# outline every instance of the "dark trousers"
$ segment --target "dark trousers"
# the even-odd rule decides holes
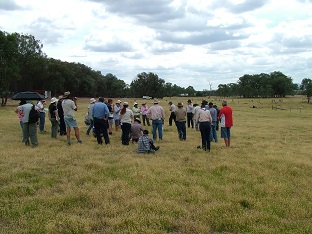
[[[122,144],[125,145],[129,145],[130,134],[131,130],[131,124],[129,123],[122,123],[121,127],[122,131]]]
[[[148,126],[150,126],[149,117],[148,119],[146,115],[142,115],[143,124],[145,127],[147,123]]]
[[[182,140],[186,140],[186,125],[185,121],[176,121],[177,131],[178,129],[179,139]]]
[[[63,136],[61,135],[66,135],[66,127],[64,119],[64,116],[59,116],[60,118],[60,126],[59,124],[60,128],[60,135]]]
[[[201,133],[202,141],[202,147],[205,151],[206,150],[210,151],[210,139],[211,123],[209,122],[200,122],[199,124],[199,128]]]
[[[176,116],[174,112],[171,112],[169,119],[169,125],[172,126],[172,121],[177,122],[175,121],[176,117]]]
[[[194,128],[193,115],[193,113],[192,112],[188,112],[187,115],[187,123],[188,129],[191,125],[193,129]]]
[[[100,144],[104,143],[103,142],[101,133],[102,134],[103,134],[105,142],[105,144],[109,144],[110,143],[108,134],[107,130],[108,126],[108,124],[107,120],[102,119],[98,118],[94,118],[94,125],[97,141]]]

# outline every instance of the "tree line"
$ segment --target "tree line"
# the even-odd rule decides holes
[[[100,71],[96,71],[89,67],[80,63],[66,62],[48,57],[42,50],[43,44],[32,35],[15,33],[10,34],[5,32],[0,31],[0,90],[2,98],[2,105],[5,105],[7,97],[11,94],[22,91],[41,90],[49,90],[54,97],[69,89],[75,96],[92,97],[98,96],[115,97],[135,97],[150,96],[160,98],[167,96],[176,96],[182,93],[186,93],[192,95],[195,91],[193,87],[184,88],[171,83],[167,83],[156,74],[143,72],[135,77],[129,86],[123,80],[119,79],[114,75],[110,73],[103,75]]]
[[[238,79],[238,83],[223,84],[219,84],[218,88],[214,94],[218,96],[237,96],[247,98],[255,98],[259,97],[263,98],[274,97],[285,97],[286,95],[290,95],[299,94],[307,96],[309,102],[312,95],[312,80],[308,78],[304,78],[299,86],[293,83],[292,78],[288,77],[281,72],[276,71],[269,74],[262,73],[260,74],[250,75],[246,74]]]
[[[191,85],[186,88],[167,82],[156,74],[143,72],[135,76],[133,80],[129,85],[111,73],[104,75],[100,72],[80,63],[66,62],[48,57],[42,50],[43,44],[32,35],[15,33],[7,33],[0,30],[0,91],[2,99],[2,105],[5,105],[8,97],[13,93],[22,91],[41,90],[51,90],[52,96],[56,96],[69,89],[75,96],[92,97],[102,96],[111,97],[136,97],[149,96],[159,98],[185,95],[186,96],[204,96],[215,95],[222,96],[259,97],[280,97],[292,94],[299,89],[297,85],[293,83],[291,78],[286,76],[280,72],[275,72],[268,74],[245,75],[239,78],[237,83],[224,84],[220,84],[217,90],[212,90],[196,91]],[[300,87],[303,94],[310,95],[311,83],[311,79],[304,78]]]

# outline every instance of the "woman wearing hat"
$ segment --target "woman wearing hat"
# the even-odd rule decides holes
[[[144,127],[145,125],[146,127],[146,123],[149,127],[150,125],[149,119],[146,114],[149,108],[148,107],[146,103],[142,103],[141,110],[140,109],[141,113]]]
[[[113,114],[113,115],[115,126],[116,131],[117,133],[120,128],[120,116],[121,106],[121,102],[122,101],[118,100],[115,105],[114,107]]]
[[[124,102],[123,105],[123,107],[120,112],[120,117],[122,133],[122,144],[125,145],[129,145],[130,134],[131,130],[131,123],[134,116],[132,110],[127,107],[129,106],[128,102]]]
[[[51,100],[51,102],[48,109],[49,109],[49,118],[51,122],[51,137],[53,138],[57,138],[58,128],[59,124],[58,119],[59,121],[58,114],[57,106],[58,98],[57,100],[54,96]]]
[[[206,150],[210,151],[210,139],[211,125],[212,119],[209,109],[208,111],[205,107],[207,103],[206,101],[203,101],[201,105],[201,109],[198,110],[198,114],[196,118],[196,123],[199,123],[199,128],[201,133],[202,143],[202,149],[206,151]]]

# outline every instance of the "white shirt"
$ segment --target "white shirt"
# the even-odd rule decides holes
[[[39,111],[40,112],[44,112],[45,114],[44,105],[42,102],[43,101],[38,101],[37,105],[36,105]]]
[[[64,112],[64,116],[69,116],[73,117],[74,116],[74,112],[76,108],[76,106],[73,100],[69,99],[65,99],[64,101],[63,99],[62,106]]]

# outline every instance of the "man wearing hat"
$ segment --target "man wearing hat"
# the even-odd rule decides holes
[[[77,140],[77,143],[82,143],[79,132],[78,124],[75,117],[74,112],[77,111],[77,98],[73,98],[71,97],[71,93],[68,91],[63,94],[64,99],[62,102],[62,106],[64,113],[64,121],[66,126],[67,144],[70,145],[71,145],[70,135],[71,129],[72,128],[73,128],[75,132],[75,136]]]
[[[142,125],[141,124],[141,120],[139,118],[135,118],[133,124],[131,124],[131,133],[132,143],[137,142],[138,142],[139,137],[141,136],[144,129]]]
[[[48,110],[49,108],[49,118],[51,122],[51,137],[53,138],[57,138],[58,128],[59,125],[58,120],[59,120],[58,116],[57,105],[58,99],[54,97],[51,100],[50,104]]]
[[[176,107],[170,100],[169,104],[170,108],[169,106],[170,113],[169,122],[169,126],[172,126],[172,121],[175,121],[176,119],[175,113],[176,109]]]
[[[90,124],[87,130],[86,134],[89,135],[91,130],[93,129],[94,124],[93,113],[93,109],[96,101],[95,98],[91,98],[90,101],[90,103],[88,107],[88,117],[90,121]]]
[[[192,128],[194,128],[194,124],[193,119],[194,108],[191,100],[189,99],[187,102],[186,110],[187,114],[187,125],[189,129],[191,125]]]
[[[158,104],[158,100],[154,100],[154,104],[152,107],[151,106],[147,112],[147,117],[151,119],[152,119],[153,135],[153,139],[156,140],[157,138],[157,134],[156,132],[158,128],[158,131],[159,139],[162,140],[163,136],[162,128],[164,123],[165,116],[164,109],[159,105]]]
[[[176,119],[175,119],[178,132],[179,136],[179,138],[181,141],[185,141],[186,139],[186,111],[183,107],[183,104],[179,102],[177,106],[178,108],[175,112]]]
[[[134,119],[138,118],[139,120],[140,118],[140,108],[138,107],[138,103],[136,102],[134,102],[134,105],[132,109],[134,115]]]

